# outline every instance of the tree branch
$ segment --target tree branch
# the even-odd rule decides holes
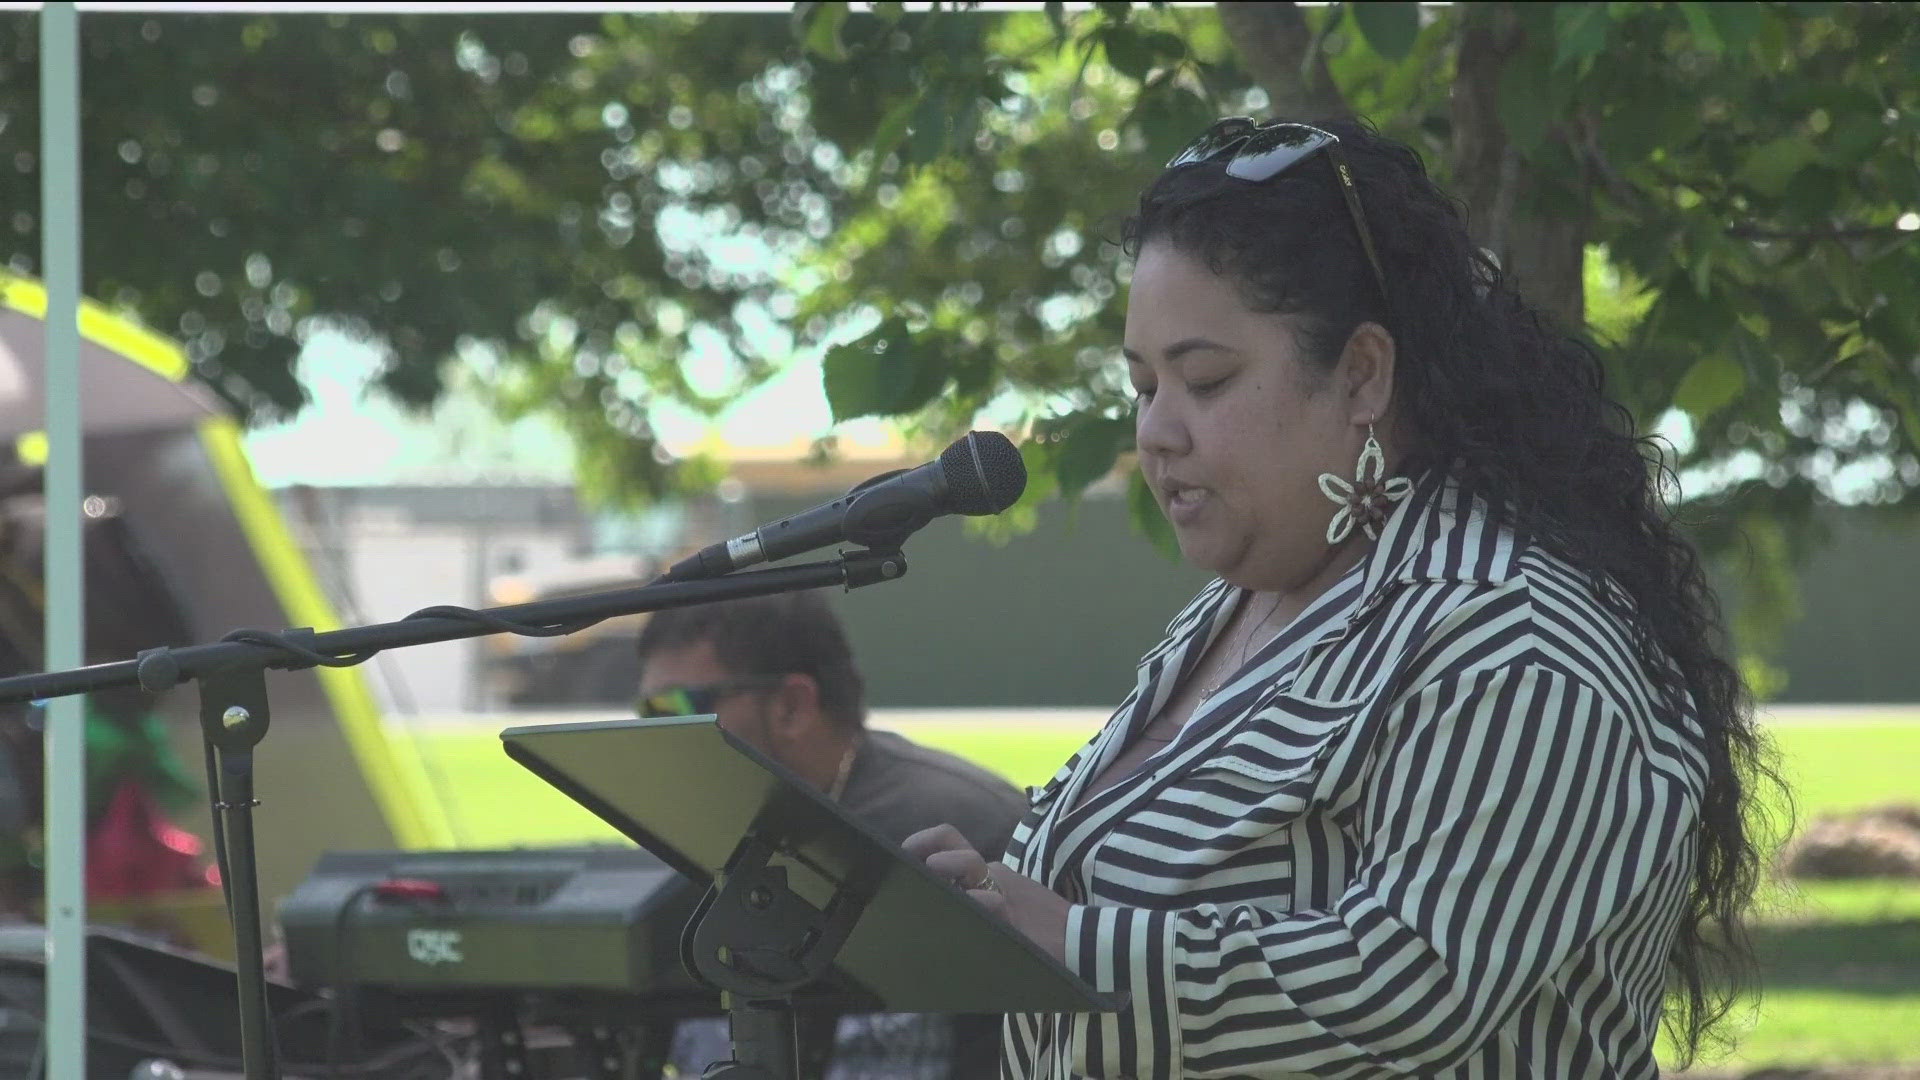
[[[1303,120],[1347,118],[1352,113],[1331,77],[1323,54],[1313,48],[1314,38],[1299,7],[1293,3],[1239,3],[1222,1],[1216,5],[1219,17],[1241,63],[1269,97],[1271,116]]]
[[[1837,226],[1803,229],[1780,229],[1747,224],[1729,226],[1724,234],[1734,239],[1815,241],[1822,240],[1886,239],[1920,238],[1920,230],[1902,228],[1898,226]],[[1618,173],[1599,144],[1592,124],[1583,124],[1584,131],[1574,147],[1607,189],[1622,200],[1646,208],[1651,204],[1646,194]],[[1670,173],[1661,173],[1662,179],[1674,186],[1685,182]]]
[[[1896,226],[1869,227],[1865,226],[1799,230],[1780,230],[1751,225],[1735,225],[1725,230],[1728,236],[1740,239],[1785,240],[1836,240],[1890,238],[1920,238],[1920,231],[1902,229]]]
[[[1579,138],[1567,141],[1573,150],[1589,167],[1589,173],[1600,181],[1603,187],[1622,202],[1644,211],[1652,207],[1652,201],[1648,194],[1622,176],[1599,143],[1597,125],[1591,116],[1579,117]]]

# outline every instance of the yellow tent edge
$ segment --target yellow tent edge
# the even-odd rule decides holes
[[[408,848],[452,846],[453,834],[443,806],[427,794],[432,788],[413,742],[389,738],[363,674],[356,669],[320,667],[316,672],[352,753],[397,843]],[[205,420],[196,431],[239,523],[289,621],[321,631],[337,628],[340,622],[298,550],[285,523],[246,459],[239,426],[229,417]],[[177,383],[185,379],[191,367],[177,343],[83,299],[79,316],[81,336]],[[44,321],[48,300],[44,285],[30,278],[0,270],[0,305]]]
[[[315,669],[354,755],[399,845],[409,848],[453,846],[452,830],[439,801],[420,794],[431,790],[424,765],[411,741],[391,738],[382,725],[379,710],[361,673],[355,668],[320,667]],[[290,621],[320,632],[339,628],[339,619],[304,561],[280,513],[253,474],[243,449],[238,423],[223,417],[202,421],[198,433],[239,521]]]
[[[81,298],[79,319],[81,336],[106,349],[116,352],[174,382],[183,381],[190,369],[189,361],[177,344],[147,328],[115,314],[90,299]],[[0,270],[0,304],[44,321],[49,298],[41,281]]]

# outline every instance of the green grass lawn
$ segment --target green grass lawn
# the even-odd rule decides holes
[[[1739,1048],[1731,1057],[1701,1060],[1700,1067],[1718,1070],[1772,1066],[1920,1062],[1920,882],[1864,881],[1771,888],[1763,901],[1767,915],[1755,935],[1766,993],[1757,1013],[1738,1026]],[[454,822],[461,847],[557,844],[616,839],[618,835],[504,756],[494,727],[420,730],[412,735]],[[1771,726],[1802,822],[1816,815],[1895,801],[1920,802],[1920,714],[1785,721]],[[981,763],[1021,786],[1043,783],[1092,732],[1052,725],[1025,728],[1004,724],[927,722],[910,728],[910,737]]]
[[[1776,884],[1761,900],[1765,915],[1754,935],[1765,987],[1757,1015],[1746,1018],[1736,1052],[1724,1060],[1701,1062],[1714,1068],[1920,1062],[1920,881],[1803,882],[1797,889]],[[1824,814],[1895,802],[1920,802],[1920,716],[1910,714],[1779,723],[1770,727],[1802,823]]]
[[[1780,753],[1782,769],[1803,808],[1808,814],[1858,808],[1882,803],[1920,801],[1920,711],[1830,720],[1799,720],[1769,725]]]
[[[496,727],[424,729],[413,733],[414,742],[444,804],[462,847],[531,845],[604,840],[618,837],[613,830],[507,758],[501,749]],[[924,744],[946,749],[1001,773],[1018,787],[1043,783],[1092,733],[1062,730],[1056,724],[1037,731],[997,725],[988,730],[983,725],[932,723],[913,726],[910,737]]]

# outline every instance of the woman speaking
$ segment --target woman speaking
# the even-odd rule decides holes
[[[945,826],[913,836],[907,846],[1100,989],[1130,995],[1119,1014],[1009,1016],[1001,1072],[1008,1077],[1655,1077],[1654,1038],[1664,1019],[1688,1052],[1730,1002],[1723,945],[1735,943],[1759,862],[1745,823],[1749,781],[1765,772],[1744,686],[1716,649],[1716,611],[1694,552],[1662,514],[1658,476],[1624,409],[1605,396],[1597,357],[1545,325],[1469,238],[1461,215],[1410,150],[1355,124],[1267,124],[1236,118],[1213,124],[1146,190],[1126,236],[1134,260],[1123,350],[1136,397],[1138,462],[1188,561],[1217,574],[1141,662],[1135,686],[1099,734],[1038,790],[1001,863],[988,864]]]

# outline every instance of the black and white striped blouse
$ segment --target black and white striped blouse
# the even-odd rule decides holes
[[[1246,594],[1217,580],[1200,593],[1142,662],[1134,689],[1100,733],[1035,794],[1004,861],[1071,900],[1065,962],[1099,989],[1130,993],[1130,1008],[1113,1015],[1010,1015],[1003,1035],[1003,1077],[1057,1080],[1073,1077],[1653,1077],[1665,962],[1696,856],[1695,826],[1705,773],[1696,718],[1662,708],[1620,621],[1594,600],[1582,574],[1486,523],[1484,505],[1431,478],[1397,509],[1372,554],[1299,616],[1194,714],[1176,739],[1126,778],[1082,802],[1082,790],[1174,694]]]

